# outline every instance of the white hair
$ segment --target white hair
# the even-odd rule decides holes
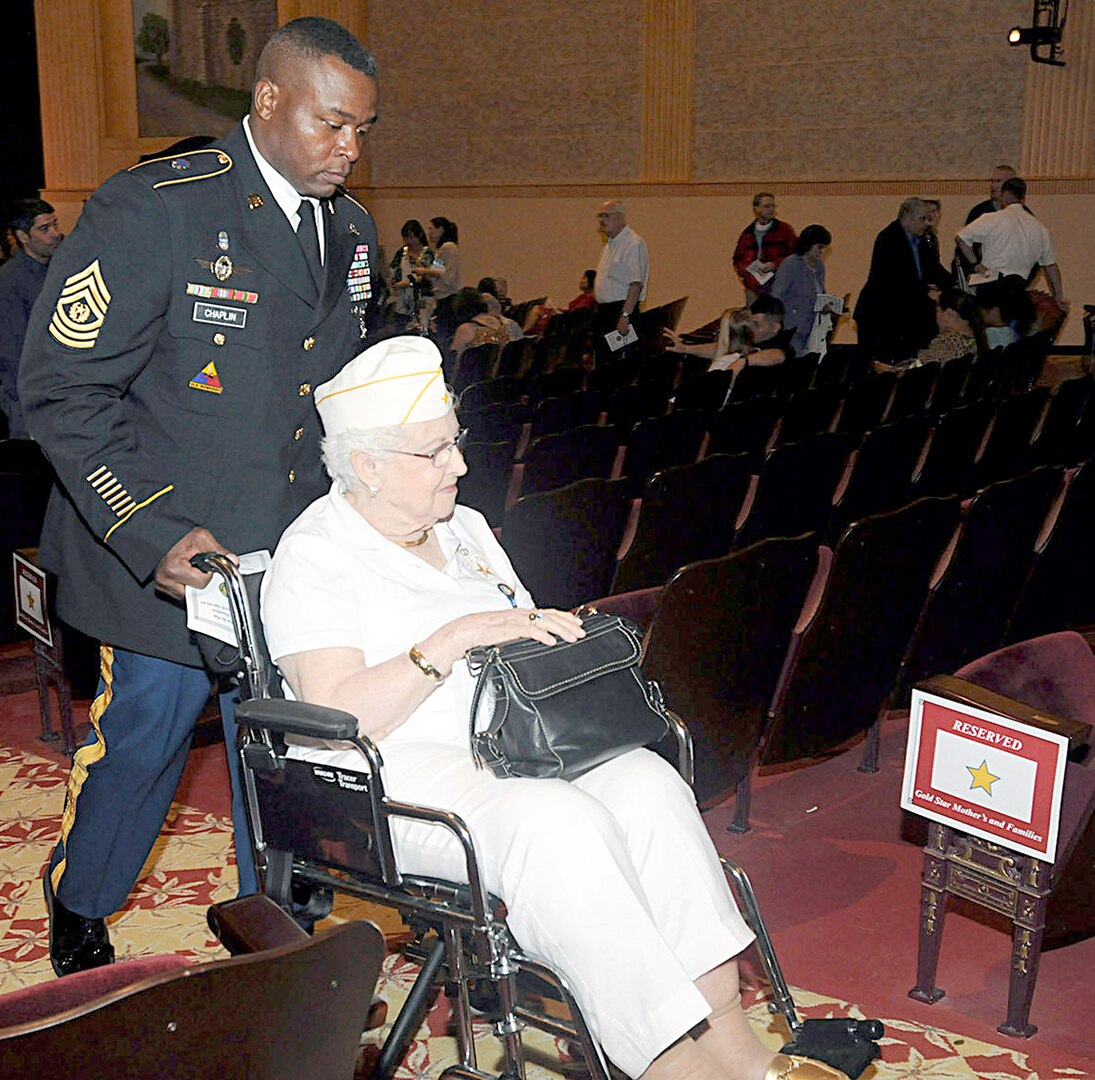
[[[400,447],[404,439],[404,428],[402,424],[368,429],[349,429],[322,437],[320,448],[324,466],[331,478],[343,493],[364,489],[364,485],[353,466],[352,455],[359,452],[367,456],[376,456]]]

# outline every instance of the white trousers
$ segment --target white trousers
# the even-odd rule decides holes
[[[699,976],[742,951],[754,937],[732,900],[716,853],[689,788],[671,766],[651,751],[637,750],[599,767],[575,781],[503,779],[475,767],[466,748],[409,742],[382,747],[386,788],[392,798],[451,810],[463,818],[472,832],[486,887],[506,902],[509,926],[523,951],[562,973],[607,1056],[629,1076],[638,1077],[658,1054],[707,1016],[711,1008],[693,984]],[[394,823],[397,864],[407,873],[467,880],[462,852],[445,829],[407,821]]]

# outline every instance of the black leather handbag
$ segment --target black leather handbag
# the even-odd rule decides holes
[[[627,751],[656,744],[671,728],[659,686],[643,677],[639,669],[641,630],[636,624],[621,616],[593,613],[583,616],[584,637],[573,643],[560,641],[552,647],[528,638],[502,645],[478,647],[467,652],[469,670],[477,677],[470,717],[472,751],[477,762],[501,778],[515,777],[572,779]],[[480,715],[488,688],[493,692],[493,712],[485,725]]]

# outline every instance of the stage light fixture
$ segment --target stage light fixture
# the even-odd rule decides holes
[[[1027,27],[1013,26],[1008,34],[1009,46],[1029,46],[1032,61],[1053,66],[1065,66],[1060,57],[1062,50],[1061,44],[1067,15],[1068,0],[1034,0],[1031,25]]]

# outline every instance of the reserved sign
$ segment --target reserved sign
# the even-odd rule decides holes
[[[1055,859],[1068,738],[977,707],[913,689],[901,804],[902,808],[1050,863]]]

